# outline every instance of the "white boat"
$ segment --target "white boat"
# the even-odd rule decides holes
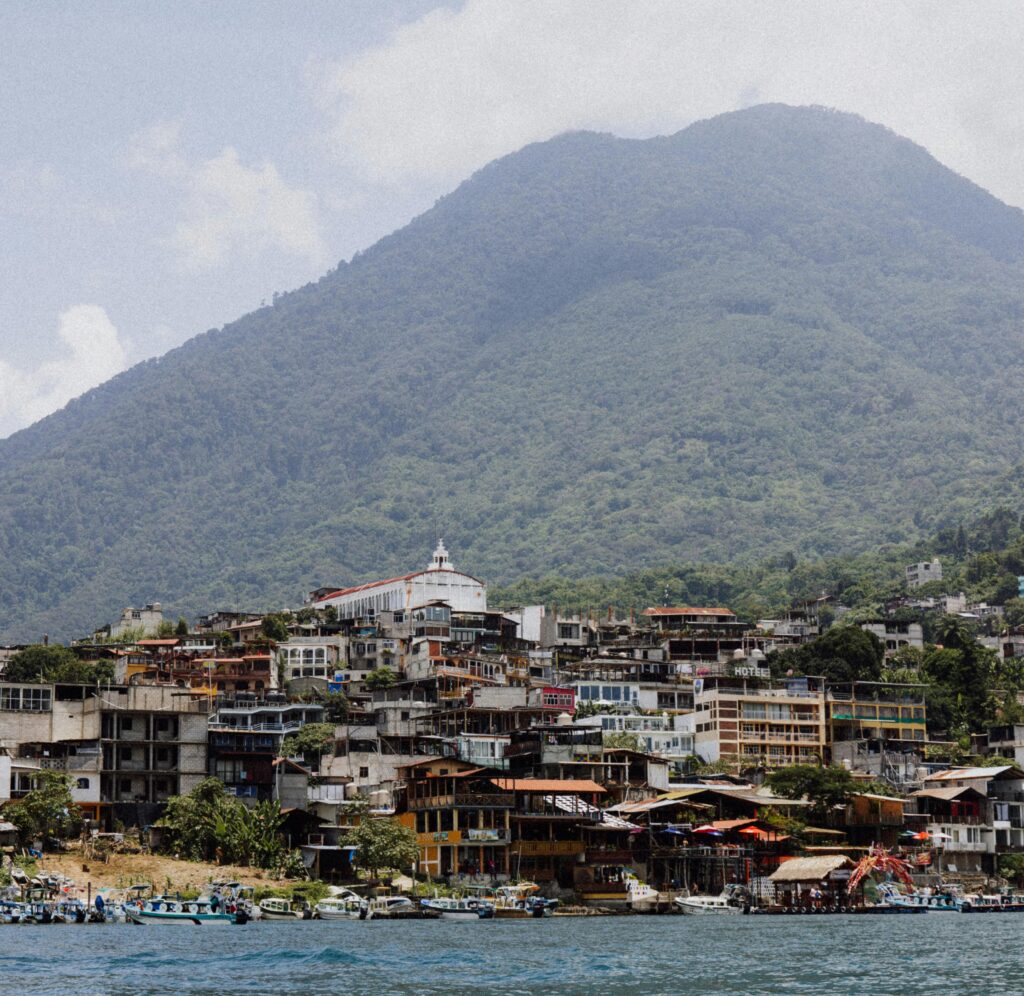
[[[312,912],[307,903],[304,902],[272,897],[261,900],[258,905],[260,912],[261,919],[274,921],[302,919],[308,919],[312,918]]]
[[[326,898],[317,903],[314,908],[314,917],[324,920],[361,919],[365,906],[365,900],[352,892],[351,895]]]
[[[970,899],[949,890],[936,892],[929,888],[903,893],[892,883],[886,882],[878,885],[877,892],[879,899],[876,905],[882,907],[895,907],[917,909],[923,909],[928,912],[961,912],[964,905],[970,906]]]
[[[533,883],[522,883],[518,885],[508,885],[497,888],[494,894],[494,917],[501,919],[538,919],[552,916],[555,909],[558,905],[558,900],[544,898],[536,894],[540,887]]]
[[[421,905],[426,909],[441,913],[441,919],[467,921],[494,918],[494,906],[485,900],[472,898],[434,898],[421,900]]]
[[[740,915],[745,912],[749,912],[750,906],[749,898],[745,891],[734,886],[728,886],[717,896],[705,895],[690,896],[684,897],[680,896],[675,898],[674,905],[686,915]]]
[[[138,924],[211,925],[245,924],[249,918],[245,913],[229,913],[213,908],[209,899],[184,900],[168,897],[156,897],[143,903],[126,905],[126,914],[129,921]]]

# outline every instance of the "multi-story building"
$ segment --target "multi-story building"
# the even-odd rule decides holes
[[[433,757],[416,761],[401,769],[405,788],[400,820],[416,831],[421,853],[419,870],[435,878],[484,873],[508,875],[514,871],[510,862],[509,847],[512,837],[512,812],[515,806],[515,794],[495,784],[493,773],[455,759]]]
[[[343,635],[324,636],[292,637],[276,646],[275,655],[278,670],[290,693],[298,694],[313,689],[326,691],[331,684],[339,684],[346,680],[348,640]]]
[[[248,693],[218,701],[209,719],[209,773],[219,778],[233,795],[247,802],[275,798],[276,774],[273,762],[280,755],[283,741],[287,735],[298,732],[306,723],[319,723],[323,720],[324,706],[298,702],[291,703],[284,694],[273,693],[262,699]]]
[[[181,694],[179,688],[163,685],[133,685],[105,688],[85,701],[85,716],[98,715],[101,753],[101,798],[111,819],[130,825],[142,826],[156,818],[162,805],[173,795],[186,794],[206,777],[208,700]]]
[[[825,755],[827,740],[825,716],[825,695],[820,678],[807,677],[788,679],[776,687],[761,681],[736,678],[715,678],[697,679],[694,683],[694,752],[705,762],[734,758],[737,762],[775,767],[799,763],[818,763]]]
[[[931,561],[912,564],[906,567],[906,581],[908,588],[914,589],[933,581],[941,581],[943,577],[941,562],[936,558]]]
[[[827,702],[828,734],[830,743],[852,740],[880,740],[914,742],[923,742],[926,738],[926,685],[870,682],[828,683],[826,696]]]
[[[902,649],[909,648],[923,649],[924,643],[922,625],[917,622],[888,619],[876,619],[860,623],[860,628],[875,635],[883,645],[886,659],[891,658]]]
[[[918,819],[935,841],[941,842],[945,872],[997,873],[999,854],[1024,852],[1024,771],[1014,765],[992,767],[954,768],[933,773],[924,779],[924,788],[912,794],[910,805],[916,806]]]

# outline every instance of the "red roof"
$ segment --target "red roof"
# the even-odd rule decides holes
[[[605,789],[594,781],[585,779],[541,779],[537,778],[515,779],[500,779],[492,779],[492,783],[504,791],[543,792],[561,794],[571,794],[580,792],[591,793],[605,793]]]
[[[139,646],[150,646],[154,647],[159,646],[174,646],[179,643],[179,639],[175,638],[168,638],[166,639],[145,639],[137,641]]]
[[[703,615],[712,615],[734,617],[735,613],[726,608],[690,607],[656,607],[645,609],[641,614],[645,616]]]
[[[326,601],[395,583],[409,581],[424,574],[433,573],[460,574],[460,576],[467,577],[480,584],[484,584],[480,580],[463,572],[451,570],[440,570],[433,568],[428,568],[397,577],[373,581],[332,592],[314,600],[314,604]]]

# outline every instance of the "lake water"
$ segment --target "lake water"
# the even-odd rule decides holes
[[[231,993],[480,993],[727,993],[900,994],[1024,992],[1024,915],[930,915],[868,917],[663,917],[556,918],[548,921],[494,922],[338,922],[254,923],[243,927],[77,926],[0,926],[0,993],[60,994]]]

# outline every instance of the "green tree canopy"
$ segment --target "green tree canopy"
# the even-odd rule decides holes
[[[164,831],[164,850],[190,860],[243,864],[267,869],[276,867],[286,853],[280,829],[284,819],[276,802],[262,801],[250,808],[228,794],[223,784],[216,778],[208,778],[199,784],[190,794],[169,799],[163,816],[158,824]]]
[[[380,869],[408,870],[419,858],[419,849],[415,831],[390,818],[365,819],[346,835],[346,842],[357,847],[356,860],[360,866],[368,868],[375,876]]]
[[[881,678],[885,648],[877,637],[855,625],[836,625],[814,640],[795,648],[771,654],[769,659],[773,672],[777,674],[792,670],[796,674],[821,675],[831,682],[876,681]]]
[[[71,791],[72,783],[70,777],[60,772],[41,769],[33,778],[33,788],[21,799],[7,804],[3,810],[3,815],[18,828],[19,837],[24,845],[37,838],[52,838],[64,840],[77,836],[80,832],[83,822],[81,811],[73,799]]]
[[[386,689],[391,687],[395,684],[397,679],[395,674],[390,667],[386,665],[382,665],[371,671],[363,680],[363,684],[366,689],[372,691]]]
[[[284,642],[289,638],[288,621],[286,616],[282,614],[270,614],[263,617],[261,621],[260,629],[263,636],[272,641],[277,642]]]
[[[857,789],[857,784],[848,770],[839,766],[798,765],[784,767],[771,773],[766,777],[766,783],[774,794],[791,799],[805,798],[812,803],[810,814],[821,819],[826,818],[834,807],[846,804]]]
[[[303,758],[318,761],[332,743],[334,738],[335,728],[332,723],[309,723],[302,727],[299,731],[284,738],[282,745],[282,755],[288,757],[302,756]]]
[[[12,656],[4,671],[4,679],[12,682],[41,683],[62,682],[72,684],[92,684],[112,681],[114,677],[114,664],[108,661],[88,662],[80,660],[69,648],[59,645],[39,645],[28,647]]]

